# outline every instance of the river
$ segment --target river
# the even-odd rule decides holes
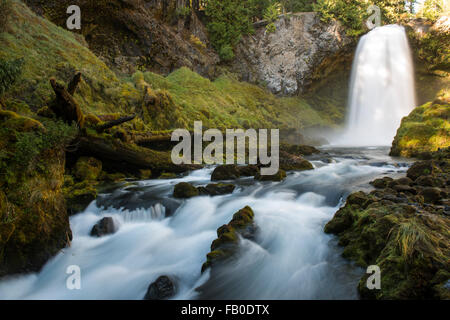
[[[331,148],[322,148],[322,154],[308,159],[315,165],[315,170],[303,172],[290,172],[283,182],[257,182],[250,178],[244,178],[234,181],[237,187],[233,194],[213,197],[198,197],[183,201],[172,199],[173,185],[183,181],[199,185],[209,184],[213,167],[197,170],[180,179],[136,181],[103,194],[82,213],[72,217],[70,221],[73,234],[73,243],[48,262],[39,273],[3,279],[0,283],[0,299],[143,299],[149,284],[162,275],[168,275],[176,280],[177,294],[174,299],[358,299],[356,286],[364,270],[343,259],[335,237],[324,233],[322,229],[344,202],[349,193],[360,190],[370,190],[369,182],[384,175],[397,176],[405,172],[409,165],[408,160],[388,157],[388,148]],[[212,285],[207,285],[200,295],[196,289],[208,280],[209,272],[201,274],[201,267],[216,235],[217,228],[229,222],[235,212],[248,205],[253,208],[258,231],[255,241],[242,240],[238,259],[229,264]],[[94,224],[103,217],[113,217],[119,228],[115,234],[98,239],[89,235]],[[79,266],[81,271],[81,290],[70,290],[66,288],[67,268],[72,265]]]

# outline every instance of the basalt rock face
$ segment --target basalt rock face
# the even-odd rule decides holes
[[[167,74],[176,69],[185,66],[205,76],[211,76],[214,72],[214,67],[219,60],[217,55],[208,48],[208,41],[205,30],[196,13],[186,10],[184,1],[168,0],[117,0],[107,1],[73,0],[26,0],[25,2],[37,13],[46,17],[59,26],[66,28],[66,21],[69,16],[66,11],[70,5],[78,5],[81,10],[82,23],[80,33],[85,37],[90,49],[110,66],[124,73],[133,73],[137,67],[144,67],[152,71],[163,74]]]
[[[340,72],[345,73],[348,79],[355,41],[347,36],[344,28],[337,22],[324,23],[316,13],[299,13],[283,17],[276,22],[276,31],[269,34],[264,26],[257,27],[255,34],[245,37],[237,47],[234,68],[241,73],[244,80],[255,83],[264,83],[273,93],[280,94],[293,95],[307,92],[314,86],[318,86],[323,79],[335,77]]]

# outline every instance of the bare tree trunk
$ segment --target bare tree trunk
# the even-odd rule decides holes
[[[84,116],[79,106],[74,99],[73,96],[76,90],[81,79],[81,73],[77,73],[69,84],[67,89],[62,85],[57,83],[55,79],[51,78],[50,82],[57,98],[50,104],[50,108],[55,114],[58,118],[63,119],[66,123],[71,124],[74,122],[80,127],[78,128],[83,128],[84,124]]]

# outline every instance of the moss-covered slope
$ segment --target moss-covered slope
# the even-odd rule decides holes
[[[450,146],[450,100],[447,96],[441,98],[418,107],[407,117],[402,120],[401,126],[398,130],[392,146],[391,153],[392,156],[416,157],[429,157],[430,153]]]
[[[37,271],[46,261],[69,243],[71,239],[71,232],[62,189],[64,179],[65,161],[64,147],[76,136],[76,128],[67,126],[60,122],[46,120],[42,122],[26,117],[20,116],[13,112],[0,110],[0,260],[0,277],[8,274],[24,272]]]

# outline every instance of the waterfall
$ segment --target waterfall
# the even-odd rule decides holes
[[[389,25],[376,28],[360,39],[353,64],[349,102],[349,112],[346,131],[338,140],[338,144],[357,146],[386,146],[391,144],[401,123],[401,119],[409,114],[415,106],[415,99],[413,65],[406,33],[403,27],[396,25]]]

